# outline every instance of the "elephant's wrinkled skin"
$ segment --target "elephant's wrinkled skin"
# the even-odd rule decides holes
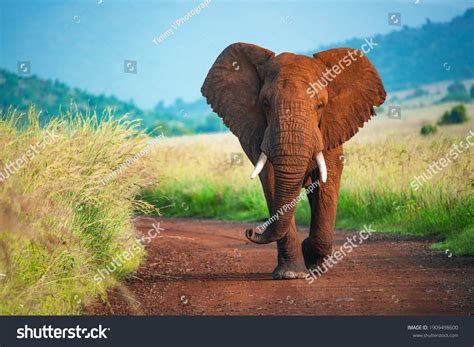
[[[309,237],[304,240],[300,249],[296,228],[293,209],[281,215],[261,233],[256,230],[247,230],[246,235],[251,241],[258,243],[278,242],[278,264],[272,274],[275,279],[304,277],[307,269],[317,266],[325,256],[332,252],[332,236],[335,222],[337,201],[343,165],[343,143],[351,138],[375,113],[373,107],[383,104],[386,95],[382,82],[375,68],[360,51],[349,48],[333,49],[315,54],[313,58],[287,53],[277,55],[266,49],[251,44],[235,43],[226,48],[219,56],[209,71],[201,91],[213,109],[238,138],[244,151],[254,165],[260,160],[259,166],[265,163],[259,177],[263,188],[271,217],[284,205],[292,202],[300,193],[301,188],[319,180],[321,186],[308,195],[312,212]],[[327,181],[323,182],[325,178],[324,161],[326,165]]]

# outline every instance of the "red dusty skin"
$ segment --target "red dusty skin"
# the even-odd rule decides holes
[[[283,114],[277,127],[267,134],[271,139],[265,138],[264,141],[269,156],[269,160],[272,162],[275,174],[274,179],[275,202],[271,209],[271,216],[275,221],[268,226],[264,231],[260,233],[253,229],[246,230],[246,237],[251,241],[260,244],[264,244],[281,240],[289,229],[294,215],[294,205],[300,193],[310,161],[316,151],[321,151],[322,147],[321,135],[319,131],[315,132],[309,132],[300,121],[291,120],[287,121],[284,116],[287,114],[295,114],[289,109],[284,109],[276,114]],[[299,112],[306,113],[306,109],[300,109]]]

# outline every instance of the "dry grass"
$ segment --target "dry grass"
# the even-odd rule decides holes
[[[56,141],[42,149],[25,164],[0,183],[0,274],[0,314],[68,314],[79,313],[84,305],[99,294],[104,295],[106,286],[114,283],[117,278],[138,266],[142,252],[126,263],[103,283],[96,283],[93,279],[95,273],[134,242],[134,231],[130,218],[136,209],[147,208],[146,204],[134,200],[135,196],[146,183],[155,181],[156,177],[143,160],[137,162],[104,187],[100,180],[129,157],[145,147],[148,138],[136,130],[134,123],[113,120],[109,115],[98,125],[96,114],[85,117],[70,113],[42,128],[38,123],[39,116],[34,109],[30,109],[27,115],[20,115],[11,109],[0,115],[0,172],[6,173],[6,166],[20,158],[35,144],[42,141],[48,132],[57,134]]]
[[[138,266],[143,252],[126,262],[104,282],[95,283],[94,274],[131,246],[135,239],[130,217],[137,211],[151,213],[151,204],[161,208],[165,215],[201,217],[240,220],[265,220],[268,214],[259,182],[248,180],[252,167],[244,155],[236,138],[230,134],[222,134],[163,139],[155,150],[129,167],[105,186],[100,181],[126,160],[142,150],[150,139],[138,131],[133,123],[106,118],[99,123],[95,115],[84,117],[71,113],[40,128],[38,114],[32,109],[23,117],[11,110],[0,115],[0,172],[4,172],[9,163],[17,160],[50,132],[58,135],[56,141],[38,152],[21,168],[0,182],[0,314],[69,314],[80,313],[84,305],[99,295],[105,296],[105,288]],[[435,121],[451,105],[438,105],[426,109],[410,110],[404,113],[405,121],[382,119],[373,122],[345,146],[346,162],[338,209],[338,226],[359,228],[364,224],[372,224],[378,230],[439,236],[443,241],[435,246],[440,249],[449,248],[454,254],[474,254],[474,215],[472,157],[468,149],[417,191],[410,188],[410,180],[426,171],[431,162],[446,155],[454,143],[464,139],[474,127],[472,122],[459,126],[442,127],[438,134],[422,137],[418,133],[422,121]],[[296,215],[299,223],[309,223],[309,210],[305,202],[298,204]],[[242,154],[242,163],[231,161],[234,153]],[[471,119],[474,112],[472,104],[467,106]]]
[[[354,138],[350,140],[349,144],[356,143],[364,143],[379,142],[387,139],[411,136],[417,138],[423,124],[435,124],[440,118],[444,111],[449,110],[458,103],[443,103],[445,104],[431,105],[426,107],[416,108],[406,108],[402,106],[402,120],[390,119],[387,116],[388,106],[385,106],[385,110],[367,123]],[[438,131],[440,135],[465,137],[470,129],[474,129],[474,103],[469,104],[465,104],[467,112],[471,117],[469,122],[464,124],[439,127]]]
[[[448,240],[448,244],[439,244],[440,247],[450,247],[459,254],[472,254],[474,241],[472,183],[472,156],[469,150],[464,152],[446,168],[415,192],[410,186],[413,177],[422,175],[433,161],[445,156],[453,144],[464,139],[474,127],[474,104],[467,105],[468,113],[472,116],[469,124],[441,127],[438,134],[423,137],[419,135],[422,122],[435,122],[445,109],[452,108],[451,103],[420,109],[411,109],[403,112],[404,121],[393,120],[383,116],[368,123],[360,133],[345,145],[346,162],[338,209],[338,226],[357,228],[364,224],[376,225],[380,230],[417,234],[432,234]],[[171,138],[162,143],[163,150],[157,153],[156,163],[162,173],[159,187],[144,194],[146,200],[163,208],[164,215],[206,217],[240,220],[262,220],[268,218],[268,214],[259,182],[247,179],[253,167],[243,154],[237,139],[231,133],[224,134],[192,136],[179,138]],[[298,204],[296,215],[299,223],[309,223],[310,216],[306,203]],[[242,153],[244,160],[242,166],[232,165],[231,159],[232,153]]]

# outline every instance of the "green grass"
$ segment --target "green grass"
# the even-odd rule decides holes
[[[358,229],[364,224],[371,224],[373,228],[379,231],[421,236],[426,235],[437,236],[445,240],[434,245],[435,249],[443,250],[448,248],[458,255],[474,255],[474,229],[472,225],[474,217],[474,200],[471,196],[461,200],[447,201],[440,199],[438,204],[425,205],[423,200],[402,194],[388,193],[381,195],[368,191],[361,195],[341,190],[339,199],[336,228]],[[208,182],[193,184],[193,189],[186,191],[175,191],[170,187],[147,191],[142,194],[142,199],[161,208],[162,213],[166,216],[183,217],[213,218],[223,220],[246,221],[265,221],[268,217],[267,207],[261,189],[245,189],[238,191],[229,187],[220,188],[214,187]],[[297,206],[295,217],[298,224],[310,225],[310,211],[308,201],[302,201]]]
[[[411,188],[410,183],[414,176],[421,176],[431,163],[447,154],[453,144],[465,138],[437,134],[429,138],[419,136],[400,138],[396,137],[374,143],[351,143],[345,147],[346,162],[338,204],[336,227],[360,229],[365,223],[380,231],[412,235],[426,235],[438,237],[440,241],[433,246],[436,250],[448,248],[456,255],[474,255],[474,218],[473,177],[470,150],[463,152],[444,169],[416,191]],[[166,168],[158,186],[143,193],[142,198],[153,205],[160,207],[164,216],[213,218],[225,220],[248,221],[263,221],[269,217],[260,183],[248,180],[248,175],[252,168],[248,161],[242,166],[234,166],[229,162],[231,153],[239,152],[238,144],[230,134],[181,139],[169,139],[155,159],[158,167]],[[309,225],[310,220],[309,203],[301,200],[296,209],[296,223]]]
[[[139,266],[144,253],[143,248],[102,282],[94,282],[94,275],[133,245],[136,235],[130,218],[137,213],[156,213],[152,206],[159,207],[165,216],[213,218],[228,220],[263,221],[269,217],[259,181],[249,181],[252,165],[245,159],[243,165],[232,164],[233,153],[242,153],[239,142],[230,134],[185,137],[160,140],[158,148],[126,169],[105,186],[101,180],[129,158],[143,150],[150,138],[137,130],[135,123],[106,117],[99,123],[96,115],[83,116],[69,113],[43,126],[39,124],[39,114],[32,107],[25,116],[11,109],[0,114],[0,172],[4,172],[8,164],[18,159],[50,132],[57,134],[55,142],[45,147],[13,174],[0,182],[0,314],[77,314],[98,296],[105,297],[105,290]],[[453,144],[464,139],[471,124],[450,127],[455,135],[449,135],[443,130],[428,137],[402,135],[373,142],[352,142],[345,146],[347,161],[343,176],[338,208],[337,227],[360,229],[365,223],[380,231],[417,235],[430,235],[440,238],[433,248],[441,251],[448,249],[456,255],[474,255],[474,217],[472,157],[468,149],[415,192],[410,186],[412,178],[426,171],[430,163],[446,155]],[[297,205],[296,219],[299,224],[309,224],[310,212],[306,200]]]
[[[137,252],[115,272],[101,282],[94,281],[94,275],[112,261],[117,256],[130,248],[135,241],[135,232],[130,218],[138,210],[143,210],[151,207],[135,199],[141,188],[156,179],[154,173],[145,166],[145,160],[140,160],[104,186],[100,180],[128,158],[144,148],[148,137],[136,130],[136,125],[125,120],[115,120],[109,115],[99,124],[95,115],[66,114],[43,127],[39,126],[39,114],[32,107],[25,116],[10,109],[0,115],[0,172],[5,172],[7,164],[17,160],[35,144],[43,139],[48,131],[57,134],[57,140],[43,148],[25,164],[0,183],[0,274],[0,315],[16,314],[23,315],[43,314],[49,315],[82,313],[83,307],[100,296],[104,297],[106,288],[117,283],[118,279],[137,268],[144,253],[143,249]]]

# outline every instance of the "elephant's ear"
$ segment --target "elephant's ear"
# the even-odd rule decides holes
[[[326,150],[339,146],[355,135],[364,124],[375,114],[374,106],[380,106],[385,100],[386,94],[384,87],[376,69],[369,60],[361,51],[351,48],[337,48],[314,54],[313,57],[323,62],[327,68],[333,71],[336,76],[331,81],[327,81],[328,101],[321,119],[320,126]],[[334,65],[340,67],[333,70]],[[340,73],[336,74],[338,69]]]
[[[258,101],[261,83],[257,69],[274,56],[273,52],[255,45],[243,43],[234,43],[226,48],[218,57],[209,71],[202,87],[201,92],[213,109],[223,120],[225,125],[244,143],[248,144],[254,141],[261,141],[265,128],[265,120]]]

